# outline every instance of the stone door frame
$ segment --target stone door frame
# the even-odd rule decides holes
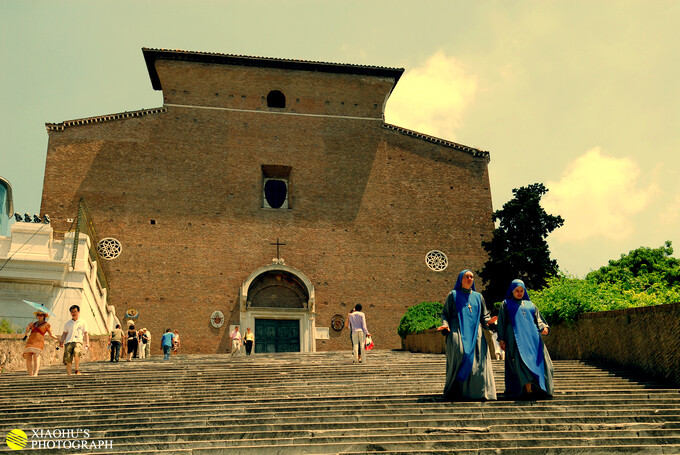
[[[316,352],[315,301],[315,293],[313,284],[302,272],[292,267],[282,264],[274,263],[258,269],[251,273],[241,285],[239,295],[240,326],[244,334],[247,327],[254,329],[256,319],[267,319],[298,320],[300,325],[300,352]],[[261,275],[273,271],[282,271],[293,275],[300,280],[305,287],[309,298],[303,308],[275,308],[251,307],[247,299],[249,289],[254,280]]]

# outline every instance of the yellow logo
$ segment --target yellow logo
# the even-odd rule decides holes
[[[7,434],[6,439],[6,443],[9,448],[15,450],[21,450],[26,446],[27,442],[27,436],[25,432],[18,429],[14,429]]]

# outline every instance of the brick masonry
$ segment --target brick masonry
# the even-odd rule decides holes
[[[446,352],[446,339],[444,335],[435,328],[421,332],[408,334],[402,338],[402,349],[412,352],[443,354]],[[492,358],[495,358],[496,353],[493,339],[492,332],[483,328],[483,336],[486,338],[488,347]]]
[[[480,269],[487,258],[480,241],[489,240],[493,229],[487,153],[450,143],[428,140],[382,123],[383,106],[395,81],[386,77],[223,65],[212,63],[160,60],[154,66],[163,88],[165,107],[142,116],[115,116],[110,120],[50,125],[41,212],[50,214],[55,231],[67,231],[81,195],[87,200],[99,238],[114,237],[124,245],[119,258],[104,263],[109,280],[109,300],[121,318],[128,307],[138,309],[137,327],[147,327],[156,338],[169,326],[182,333],[183,352],[225,352],[228,348],[228,326],[239,321],[239,287],[254,270],[271,263],[277,249],[269,244],[279,239],[287,244],[280,251],[287,264],[302,272],[314,284],[317,327],[329,327],[334,314],[346,315],[354,303],[362,302],[377,348],[400,348],[397,326],[407,307],[425,300],[444,300],[461,268]],[[289,209],[262,209],[262,166],[290,166]],[[317,350],[350,349],[347,331],[331,331],[329,340],[316,340]],[[425,264],[425,254],[435,248],[447,254],[450,264],[444,272],[432,272]],[[286,108],[267,108],[266,97],[269,90],[281,90],[286,96]],[[229,323],[216,330],[208,319],[214,310],[223,311]]]
[[[594,360],[612,362],[680,385],[680,351],[677,346],[680,332],[680,303],[583,314],[572,324],[562,324],[551,328],[551,334],[544,338],[552,358],[557,360],[568,359]]]
[[[577,321],[552,326],[548,336],[543,337],[553,360],[589,360],[610,362],[680,385],[680,351],[677,347],[680,331],[680,303],[634,308],[578,315]],[[402,342],[404,349],[417,352],[445,353],[443,338],[434,328],[417,334],[409,334]]]

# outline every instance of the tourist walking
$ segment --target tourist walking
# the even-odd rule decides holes
[[[127,335],[126,340],[127,338],[127,345],[128,363],[133,357],[137,358],[138,342],[138,336],[134,324],[133,324],[128,327]]]
[[[148,342],[148,337],[146,334],[146,328],[141,328],[138,334],[139,342],[138,352],[139,354],[139,358],[144,359],[145,357],[147,344]]]
[[[27,370],[29,376],[37,376],[40,368],[40,355],[44,347],[45,338],[45,334],[49,334],[49,336],[55,340],[60,339],[53,335],[50,324],[46,322],[48,314],[41,311],[37,311],[33,314],[36,316],[37,321],[29,324],[24,335],[24,339],[28,338],[23,353],[23,357],[25,358]]]
[[[487,342],[480,327],[487,328],[496,321],[497,317],[491,318],[482,295],[475,290],[473,273],[469,270],[464,270],[459,273],[455,287],[446,298],[442,314],[442,325],[436,329],[446,334],[446,381],[444,391],[444,400],[497,400],[490,355]]]
[[[164,355],[164,360],[170,360],[170,353],[172,349],[173,345],[174,338],[174,334],[172,333],[170,328],[168,328],[161,338],[161,349]]]
[[[238,353],[239,355],[241,351],[242,337],[239,331],[239,326],[235,326],[234,330],[230,333],[231,345],[231,357]]]
[[[145,347],[145,358],[147,358],[147,359],[151,357],[151,348],[150,350],[151,342],[151,335],[150,331],[145,328],[143,329],[147,337],[147,341]]]
[[[72,305],[69,309],[72,319],[66,322],[60,340],[60,346],[64,347],[63,358],[63,362],[66,366],[67,375],[72,375],[72,364],[75,363],[75,375],[81,375],[79,367],[82,352],[83,342],[86,349],[89,348],[89,341],[88,328],[86,322],[80,319],[80,309],[78,305]]]
[[[120,324],[117,324],[115,329],[111,331],[109,336],[110,354],[110,362],[119,362],[119,359],[122,345],[122,341],[124,337],[124,334],[121,328]]]
[[[503,360],[505,359],[505,355],[504,351],[500,349],[500,345],[497,332],[492,332],[492,337],[494,344],[494,348],[495,356],[496,360]]]
[[[531,301],[523,280],[513,280],[500,307],[497,330],[500,347],[505,353],[505,389],[504,396],[513,398],[523,396],[535,398],[553,397],[554,390],[552,361],[541,336],[549,334],[549,327],[537,308]]]
[[[177,355],[179,351],[181,346],[180,343],[180,336],[179,332],[176,328],[174,331],[173,338],[172,353],[173,355]]]
[[[347,317],[347,323],[346,325],[349,331],[349,337],[351,345],[351,351],[353,354],[353,349],[354,343],[352,333],[352,329],[350,325],[350,316],[355,310],[353,307],[348,314]]]
[[[365,315],[362,311],[362,304],[356,304],[353,312],[348,315],[349,324],[352,336],[353,352],[353,363],[366,363],[367,361],[365,349],[365,338],[370,335],[370,334],[367,328]]]
[[[250,356],[251,354],[254,341],[254,333],[252,332],[250,327],[248,327],[246,333],[243,337],[245,345],[246,353],[247,356]]]

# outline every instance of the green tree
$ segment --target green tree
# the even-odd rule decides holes
[[[602,311],[680,302],[680,260],[672,257],[673,249],[670,241],[666,241],[664,246],[654,249],[643,247],[631,251],[617,260],[612,260],[605,266],[586,275],[585,279],[579,279],[571,276],[561,275],[550,278],[543,289],[531,292],[531,299],[538,307],[550,324],[574,320],[581,313]]]
[[[608,265],[588,274],[587,278],[599,283],[623,283],[626,289],[646,290],[658,286],[669,288],[680,286],[680,261],[672,256],[673,250],[671,241],[666,241],[664,246],[655,249],[642,247],[631,251],[617,260],[610,260]]]
[[[522,279],[530,290],[539,289],[545,286],[548,279],[558,273],[557,261],[551,259],[546,239],[549,233],[563,225],[564,221],[562,217],[548,214],[540,205],[541,198],[548,190],[542,183],[537,183],[513,190],[514,197],[493,214],[493,222],[499,221],[498,227],[493,231],[493,239],[481,243],[489,257],[482,270],[478,273],[485,285],[484,298],[489,303],[502,300],[511,281],[517,278]]]

